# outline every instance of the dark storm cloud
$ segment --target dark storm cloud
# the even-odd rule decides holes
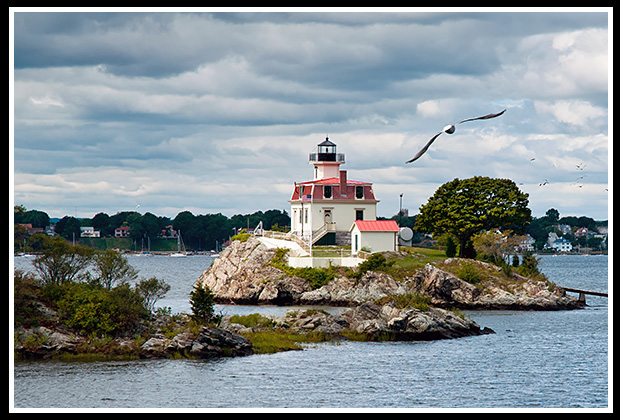
[[[523,167],[535,155],[537,163],[559,166],[567,189],[576,163],[588,158],[596,186],[574,205],[607,202],[595,189],[604,190],[607,124],[607,13],[79,13],[18,13],[14,14],[16,199],[28,199],[27,207],[38,208],[70,196],[69,206],[86,205],[99,210],[102,195],[110,212],[140,203],[143,210],[159,213],[187,208],[202,212],[232,207],[234,213],[286,206],[291,183],[308,178],[307,155],[328,133],[346,155],[351,176],[374,181],[378,195],[395,195],[405,189],[417,208],[440,184],[457,176],[485,175],[521,178],[544,211],[570,190],[536,190],[540,178],[552,176],[543,165]],[[401,163],[443,125],[467,117],[503,110],[509,111],[491,125],[471,125],[442,140],[417,167],[401,168]],[[389,199],[381,215],[390,216],[396,212]]]

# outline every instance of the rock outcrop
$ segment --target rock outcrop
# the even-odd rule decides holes
[[[285,305],[298,303],[302,293],[310,289],[308,282],[301,278],[288,276],[280,270],[268,264],[275,255],[275,250],[262,244],[257,240],[252,238],[244,242],[236,241],[226,248],[198,280],[197,284],[207,284],[214,296],[214,301],[222,303],[247,304],[268,304]]]
[[[475,286],[442,268],[442,263],[430,264],[399,281],[385,273],[368,271],[359,280],[340,276],[323,286],[313,290],[306,279],[288,275],[283,271],[268,264],[275,255],[275,250],[267,247],[254,237],[245,242],[233,242],[196,282],[207,285],[213,293],[216,302],[230,304],[249,304],[354,306],[389,296],[410,293],[418,293],[430,296],[432,306],[444,308],[499,310],[509,309],[524,310],[546,310],[575,309],[581,306],[576,298],[565,295],[561,289],[550,287],[548,282],[530,279],[514,274],[509,282],[499,280],[498,267],[481,262],[466,260],[474,264],[478,264],[491,274]],[[446,266],[455,263],[457,259],[444,261]]]
[[[342,334],[356,334],[364,340],[420,341],[446,339],[493,333],[489,328],[481,329],[479,325],[469,318],[458,316],[454,312],[437,308],[418,309],[414,308],[398,308],[392,302],[382,305],[371,302],[367,302],[353,308],[348,309],[339,314],[331,314],[325,311],[312,309],[304,311],[292,311],[283,316],[275,318],[273,323],[275,328],[295,331],[303,333],[316,332],[324,333],[336,338]],[[238,324],[231,324],[227,322],[226,328],[242,333],[248,332],[248,328]]]
[[[573,296],[568,296],[559,288],[550,287],[548,282],[531,279],[512,273],[513,280],[509,283],[498,281],[482,281],[478,287],[463,280],[453,274],[433,265],[429,264],[406,280],[406,289],[429,296],[433,306],[445,308],[456,308],[474,310],[559,310],[580,308],[581,304]],[[475,261],[468,261],[469,264],[478,264],[491,271],[499,271],[499,268],[487,263]],[[451,264],[453,260],[446,260],[444,264]]]

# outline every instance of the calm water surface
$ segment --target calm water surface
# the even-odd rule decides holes
[[[431,342],[391,343],[358,343],[320,344],[301,351],[207,361],[173,360],[80,363],[46,362],[15,363],[14,372],[14,405],[18,408],[224,408],[313,408],[317,407],[354,408],[368,407],[387,408],[604,408],[608,406],[608,298],[588,297],[588,307],[582,310],[550,312],[521,312],[513,311],[466,313],[480,325],[492,328],[497,334]],[[212,260],[206,256],[176,257],[128,257],[143,277],[157,276],[172,285],[172,290],[157,305],[171,308],[172,312],[189,311],[188,296],[195,281]],[[608,256],[543,256],[540,269],[558,285],[608,292]],[[281,315],[292,308],[217,305],[217,310],[226,314],[258,312]],[[26,258],[15,258],[15,267],[27,269],[29,263]]]

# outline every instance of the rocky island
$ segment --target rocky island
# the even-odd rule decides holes
[[[279,250],[267,246],[258,239],[251,236],[246,242],[234,241],[197,280],[197,285],[206,285],[212,291],[215,301],[220,303],[254,305],[306,305],[357,306],[367,302],[376,302],[393,296],[420,295],[427,297],[429,305],[436,308],[470,310],[555,310],[576,309],[582,306],[575,297],[566,295],[563,289],[546,280],[543,276],[528,278],[514,271],[507,273],[501,268],[488,263],[468,259],[450,258],[441,258],[429,263],[424,261],[426,256],[407,251],[386,253],[382,263],[362,272],[340,267],[331,267],[331,280],[318,287],[305,277],[303,270],[287,270],[281,263],[273,264]]]
[[[57,357],[93,358],[196,358],[231,357],[298,349],[301,343],[343,339],[352,340],[387,340],[414,341],[447,339],[492,333],[461,314],[460,310],[559,310],[580,308],[583,304],[543,277],[531,278],[479,261],[451,258],[432,258],[415,249],[372,255],[357,268],[331,267],[324,269],[294,269],[286,264],[287,250],[268,246],[253,236],[245,241],[234,241],[196,281],[195,287],[208,287],[215,303],[254,305],[300,305],[313,307],[304,311],[291,311],[280,317],[269,317],[257,314],[245,316],[224,316],[206,324],[196,324],[188,314],[152,314],[148,320],[137,323],[123,335],[110,338],[84,335],[64,325],[58,310],[37,299],[36,288],[29,277],[18,274],[15,278],[20,290],[20,305],[29,311],[35,322],[30,321],[15,326],[15,357],[30,359]],[[349,308],[334,313],[315,308],[340,306]]]

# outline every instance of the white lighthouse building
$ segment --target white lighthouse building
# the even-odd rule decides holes
[[[346,170],[339,169],[341,165],[345,163],[345,155],[337,152],[335,144],[327,138],[317,146],[316,153],[309,153],[309,164],[313,166],[314,180],[296,183],[289,202],[291,206],[291,232],[301,238],[306,242],[318,245],[350,245],[352,241],[351,230],[355,221],[376,221],[377,214],[376,206],[379,201],[374,195],[372,183],[348,179]]]

